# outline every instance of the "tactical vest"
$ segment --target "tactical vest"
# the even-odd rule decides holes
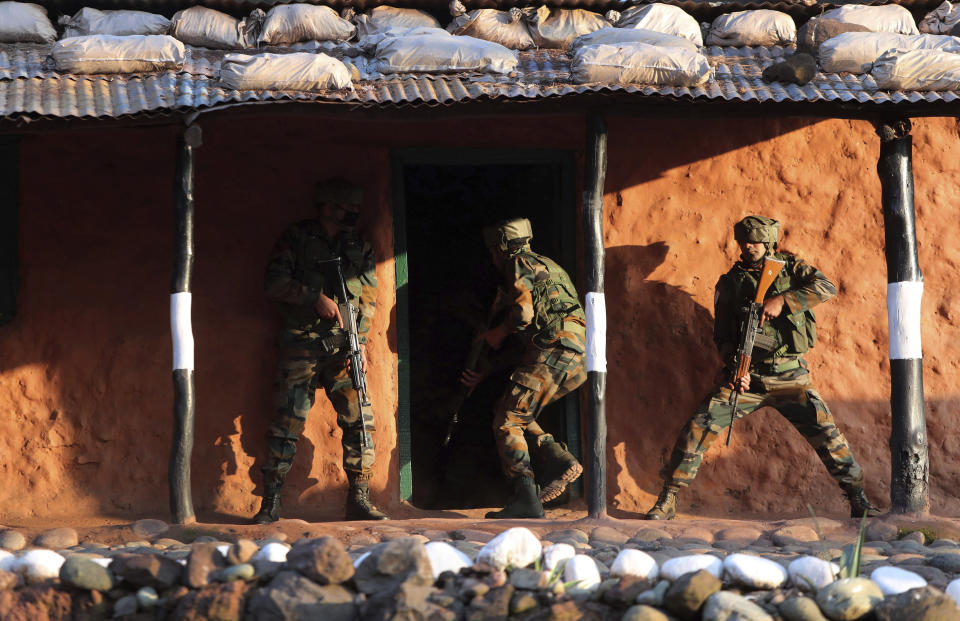
[[[777,348],[771,352],[756,352],[754,359],[760,361],[783,356],[796,356],[808,352],[816,343],[816,319],[812,309],[793,313],[783,313],[772,320],[763,322],[762,334],[773,338]],[[757,275],[748,271],[737,265],[729,273],[733,286],[735,303],[743,305],[736,313],[738,325],[742,325],[745,315],[744,309],[755,296],[758,282]],[[769,289],[765,300],[790,290],[802,283],[795,282],[794,273],[796,259],[792,254],[775,253],[774,258],[786,261],[786,265]],[[790,311],[785,304],[784,311]]]
[[[339,287],[332,264],[323,262],[339,255],[348,295],[355,304],[363,288],[359,277],[363,268],[363,246],[358,236],[352,233],[343,233],[332,239],[327,239],[319,225],[311,222],[299,230],[295,251],[294,279],[312,289],[319,291],[339,304],[344,303],[339,294]],[[328,330],[336,324],[336,320],[321,319],[313,307],[295,307],[289,306],[285,313],[288,325],[292,327],[310,327]]]
[[[519,253],[532,262],[537,262],[543,265],[549,273],[549,278],[534,282],[532,294],[534,315],[532,326],[534,343],[542,347],[553,345],[559,340],[561,345],[579,352],[585,351],[582,344],[585,339],[585,316],[572,281],[564,269],[548,257],[529,251]],[[572,317],[581,321],[563,321]]]

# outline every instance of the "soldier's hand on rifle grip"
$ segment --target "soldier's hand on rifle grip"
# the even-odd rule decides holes
[[[481,333],[477,336],[476,340],[485,340],[490,347],[495,350],[499,350],[507,336],[506,330],[502,326],[502,324],[494,327]]]
[[[771,320],[778,316],[782,313],[785,302],[783,295],[778,295],[763,301],[763,311],[762,316],[763,320]]]
[[[339,307],[332,299],[325,295],[320,294],[316,304],[316,309],[320,317],[324,319],[336,319],[341,330],[344,326]]]
[[[460,383],[472,389],[482,382],[485,376],[482,372],[469,369],[465,369],[461,374]]]
[[[748,392],[750,387],[751,382],[751,378],[749,374],[747,374],[740,378],[737,389],[742,394]]]

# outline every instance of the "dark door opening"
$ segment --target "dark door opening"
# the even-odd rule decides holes
[[[409,355],[409,395],[412,501],[419,508],[448,509],[502,506],[512,490],[501,471],[492,432],[493,406],[508,383],[509,368],[493,374],[475,391],[460,410],[460,423],[448,448],[442,447],[458,377],[474,336],[484,324],[497,287],[497,278],[480,233],[484,226],[509,217],[529,217],[534,228],[533,248],[558,261],[575,276],[575,216],[573,212],[571,167],[567,161],[557,157],[511,163],[461,164],[454,157],[429,160],[425,163],[403,162],[396,171],[402,178],[406,242]],[[575,394],[545,408],[537,422],[579,455],[579,418]]]

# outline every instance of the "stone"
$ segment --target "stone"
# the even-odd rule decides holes
[[[738,553],[727,556],[723,562],[724,574],[727,579],[733,583],[754,590],[768,590],[777,588],[787,580],[787,571],[778,563],[761,557]]]
[[[12,553],[4,550],[0,550],[0,570],[7,571],[13,571],[13,566],[17,561],[17,557]]]
[[[113,614],[113,618],[120,618],[135,614],[139,605],[136,595],[127,595],[119,599],[114,603]]]
[[[816,531],[808,526],[796,525],[794,526],[786,526],[775,531],[772,535],[772,540],[775,545],[780,546],[815,543],[819,541]]]
[[[950,539],[937,539],[930,544],[929,545],[930,548],[958,548],[958,542]]]
[[[816,600],[819,606],[826,616],[835,621],[849,621],[861,618],[871,612],[883,599],[883,595],[879,587],[869,579],[860,577],[839,579],[817,592]]]
[[[884,595],[898,595],[904,592],[912,589],[926,587],[927,583],[925,579],[913,572],[895,567],[884,566],[876,569],[870,574],[870,579],[879,586]]]
[[[240,539],[231,545],[226,555],[228,564],[233,565],[248,563],[255,555],[259,550],[259,546],[251,540],[247,539]]]
[[[631,549],[625,549],[620,551],[610,567],[610,574],[616,576],[634,576],[646,580],[651,584],[655,582],[659,575],[659,568],[654,558],[643,551]]]
[[[656,584],[653,589],[648,590],[641,593],[637,596],[636,603],[641,604],[655,606],[662,606],[664,596],[667,590],[670,586],[670,581],[662,580]]]
[[[547,583],[548,574],[542,571],[538,571],[534,569],[518,568],[510,572],[508,582],[517,589],[530,590],[537,590],[545,587]]]
[[[164,521],[156,519],[142,519],[134,522],[130,525],[131,531],[139,537],[150,538],[156,537],[165,533],[169,530],[169,525]]]
[[[148,610],[158,605],[159,601],[159,597],[155,589],[151,587],[142,587],[135,593],[140,609],[144,610]]]
[[[602,600],[618,608],[622,608],[627,607],[636,602],[639,595],[647,590],[650,584],[646,579],[641,578],[634,576],[626,576],[619,579],[614,578],[609,581],[613,583],[610,587],[603,591]],[[602,583],[600,588],[603,589],[603,585],[607,583]]]
[[[688,526],[683,530],[682,534],[674,537],[674,541],[678,541],[693,543],[701,543],[710,544],[715,540],[713,533],[709,530],[693,526]]]
[[[0,570],[0,592],[13,589],[18,585],[19,579],[16,573],[4,570]]]
[[[604,526],[595,527],[591,533],[588,541],[592,546],[605,545],[621,545],[627,542],[629,538],[627,535],[613,528]]]
[[[11,566],[11,570],[22,575],[28,584],[36,584],[46,580],[59,578],[59,571],[65,560],[63,556],[51,550],[45,549],[31,549],[20,555]]]
[[[555,543],[543,549],[543,567],[549,571],[553,571],[559,566],[563,565],[571,558],[576,555],[576,551],[572,545],[565,543]]]
[[[735,527],[722,530],[716,533],[715,541],[728,541],[737,542],[747,546],[756,542],[763,534],[760,530],[748,527]]]
[[[78,545],[79,538],[76,530],[66,527],[62,527],[45,531],[36,538],[34,542],[37,546],[54,550],[59,550]]]
[[[190,591],[176,601],[173,613],[169,618],[179,621],[239,621],[245,617],[244,612],[246,600],[247,586],[243,581],[235,581],[225,584],[220,584],[207,586],[195,591]],[[342,616],[340,621],[346,621]]]
[[[578,529],[562,529],[549,532],[543,538],[544,540],[556,543],[561,542],[568,542],[572,541],[577,543],[588,544],[590,539],[587,533]]]
[[[628,609],[624,614],[621,621],[671,621],[671,617],[656,608],[645,605],[635,605]]]
[[[226,560],[219,550],[218,544],[212,543],[193,543],[189,554],[183,577],[184,584],[191,588],[198,589],[210,583],[210,574],[226,567]]]
[[[10,529],[0,531],[0,548],[12,551],[17,551],[26,547],[26,539],[24,535],[18,531]]]
[[[448,543],[441,541],[432,541],[424,546],[428,557],[434,578],[439,578],[440,574],[446,571],[450,571],[455,574],[459,573],[462,569],[472,566],[473,560],[468,556]]]
[[[725,591],[719,591],[707,598],[702,613],[702,621],[773,621],[773,617],[757,604],[740,595]]]
[[[960,606],[960,579],[955,579],[948,584],[945,589],[945,593],[954,600],[957,605]]]
[[[567,589],[578,591],[591,591],[596,589],[601,580],[599,570],[595,562],[590,556],[579,554],[568,560],[564,568],[563,577],[565,583],[577,582]]]
[[[256,575],[255,567],[248,563],[244,563],[236,565],[232,565],[215,573],[210,577],[219,582],[228,582],[236,580],[247,581],[253,580]]]
[[[262,546],[258,552],[253,557],[253,561],[266,561],[276,563],[282,563],[286,561],[287,555],[291,547],[283,543],[275,542],[271,542]]]
[[[779,612],[785,621],[828,621],[817,604],[813,599],[806,597],[790,597],[783,601],[778,607]]]
[[[339,585],[320,586],[298,572],[286,570],[278,573],[267,586],[254,590],[247,604],[247,617],[255,621],[309,619],[322,619],[326,621],[353,621],[358,615],[353,593]],[[232,585],[244,584],[233,581]]]
[[[353,562],[340,541],[330,536],[326,536],[315,539],[303,540],[295,543],[288,553],[286,563],[288,567],[297,571],[320,585],[339,584],[349,580],[355,573]]]
[[[912,565],[908,567],[910,571],[919,575],[926,580],[929,585],[942,590],[945,590],[950,580],[946,573],[934,567],[923,565]]]
[[[467,609],[465,618],[469,621],[477,621],[499,619],[504,619],[509,616],[511,599],[514,593],[514,587],[508,584],[501,587],[491,589],[482,596],[474,599]]]
[[[473,541],[475,542],[486,543],[495,538],[495,534],[485,531],[470,529],[457,529],[451,533],[452,539],[457,540]]]
[[[532,594],[528,592],[520,592],[514,594],[510,604],[510,615],[520,615],[531,611],[537,608],[539,605],[537,598]]]
[[[960,573],[960,555],[956,554],[936,554],[929,558],[927,562],[931,566],[948,573]]]
[[[114,587],[114,580],[111,571],[90,559],[80,555],[70,555],[59,568],[59,577],[62,583],[75,588],[102,591],[108,591]]]
[[[929,586],[910,590],[886,599],[875,608],[874,613],[877,621],[902,621],[906,619],[913,621],[947,621],[960,618],[960,609],[954,600],[947,595]]]
[[[923,532],[919,531],[913,531],[903,535],[901,538],[901,541],[911,541],[923,545],[926,543],[926,537]]]
[[[357,566],[354,581],[358,589],[367,595],[382,594],[394,591],[403,584],[426,587],[431,586],[434,580],[429,558],[422,542],[412,538],[401,538],[380,544]]]
[[[707,570],[702,569],[691,573],[686,573],[674,580],[664,595],[663,606],[671,613],[684,620],[690,620],[698,618],[699,611],[710,596],[721,590],[722,584],[718,578]]]
[[[161,592],[179,583],[183,569],[179,562],[157,555],[136,555],[130,558],[123,559],[121,566],[117,573],[130,583],[138,587],[149,586]]]
[[[503,569],[509,566],[517,568],[527,566],[533,563],[540,557],[542,550],[541,543],[529,529],[522,527],[514,527],[501,533],[489,541],[479,552],[475,564],[479,565],[484,564],[497,569]]]
[[[673,558],[663,563],[660,568],[660,574],[665,580],[673,581],[686,574],[696,572],[700,570],[705,570],[712,574],[715,578],[720,578],[723,570],[723,564],[721,560],[715,556],[706,554],[699,554],[695,555],[687,555]]]
[[[838,565],[812,556],[805,556],[792,561],[787,568],[791,584],[801,590],[806,591],[815,591],[834,581],[840,569]]]
[[[894,524],[881,520],[870,520],[865,532],[866,541],[871,542],[877,541],[888,542],[895,540],[899,534],[899,528]]]

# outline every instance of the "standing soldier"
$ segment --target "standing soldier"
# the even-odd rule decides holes
[[[354,230],[362,198],[362,190],[342,180],[332,180],[317,185],[315,199],[319,217],[298,222],[285,231],[275,246],[266,271],[265,286],[267,295],[280,303],[285,324],[279,340],[279,355],[275,385],[276,414],[267,432],[267,456],[262,468],[264,475],[264,496],[260,510],[252,520],[262,525],[279,519],[281,487],[294,459],[296,443],[304,428],[308,412],[313,407],[318,386],[323,388],[337,413],[337,422],[342,430],[343,464],[349,483],[346,505],[346,520],[378,520],[389,519],[369,499],[369,486],[374,460],[373,440],[367,430],[373,430],[373,415],[369,407],[363,407],[351,381],[346,351],[347,341],[340,310],[339,282],[329,260],[339,257],[350,301],[359,308],[357,324],[361,348],[365,345],[375,309],[376,291],[376,263],[372,249]]]
[[[806,362],[802,357],[816,342],[815,318],[811,308],[836,296],[836,287],[823,273],[791,253],[777,250],[780,222],[762,216],[748,216],[734,226],[734,235],[741,251],[740,260],[716,284],[714,338],[724,362],[727,380],[706,397],[677,439],[670,461],[661,472],[665,484],[655,505],[646,515],[646,519],[671,519],[675,516],[677,493],[695,478],[704,454],[732,418],[731,392],[734,388],[740,393],[737,418],[765,406],[773,407],[803,435],[847,496],[853,517],[878,515],[878,510],[868,500],[864,491],[862,470],[854,458],[848,442],[837,427],[827,406],[813,386]],[[737,368],[736,351],[743,336],[739,332],[750,302],[756,293],[763,260],[766,255],[786,263],[766,294],[762,314],[764,322],[755,344],[749,373],[733,387],[734,375]]]
[[[582,468],[573,456],[534,422],[542,408],[579,387],[586,379],[584,362],[585,342],[585,316],[570,278],[556,262],[531,250],[532,229],[528,219],[513,219],[483,229],[484,241],[502,278],[495,305],[506,311],[503,322],[478,335],[493,349],[499,349],[508,335],[519,334],[525,342],[519,366],[511,373],[509,385],[496,407],[493,424],[501,464],[508,477],[514,480],[514,493],[504,510],[487,513],[486,518],[540,518],[544,515],[542,503],[560,495],[565,487],[580,475]],[[538,493],[524,431],[535,437],[538,454],[550,465],[550,481]],[[469,370],[463,371],[462,383],[473,387],[482,380],[482,374]]]

